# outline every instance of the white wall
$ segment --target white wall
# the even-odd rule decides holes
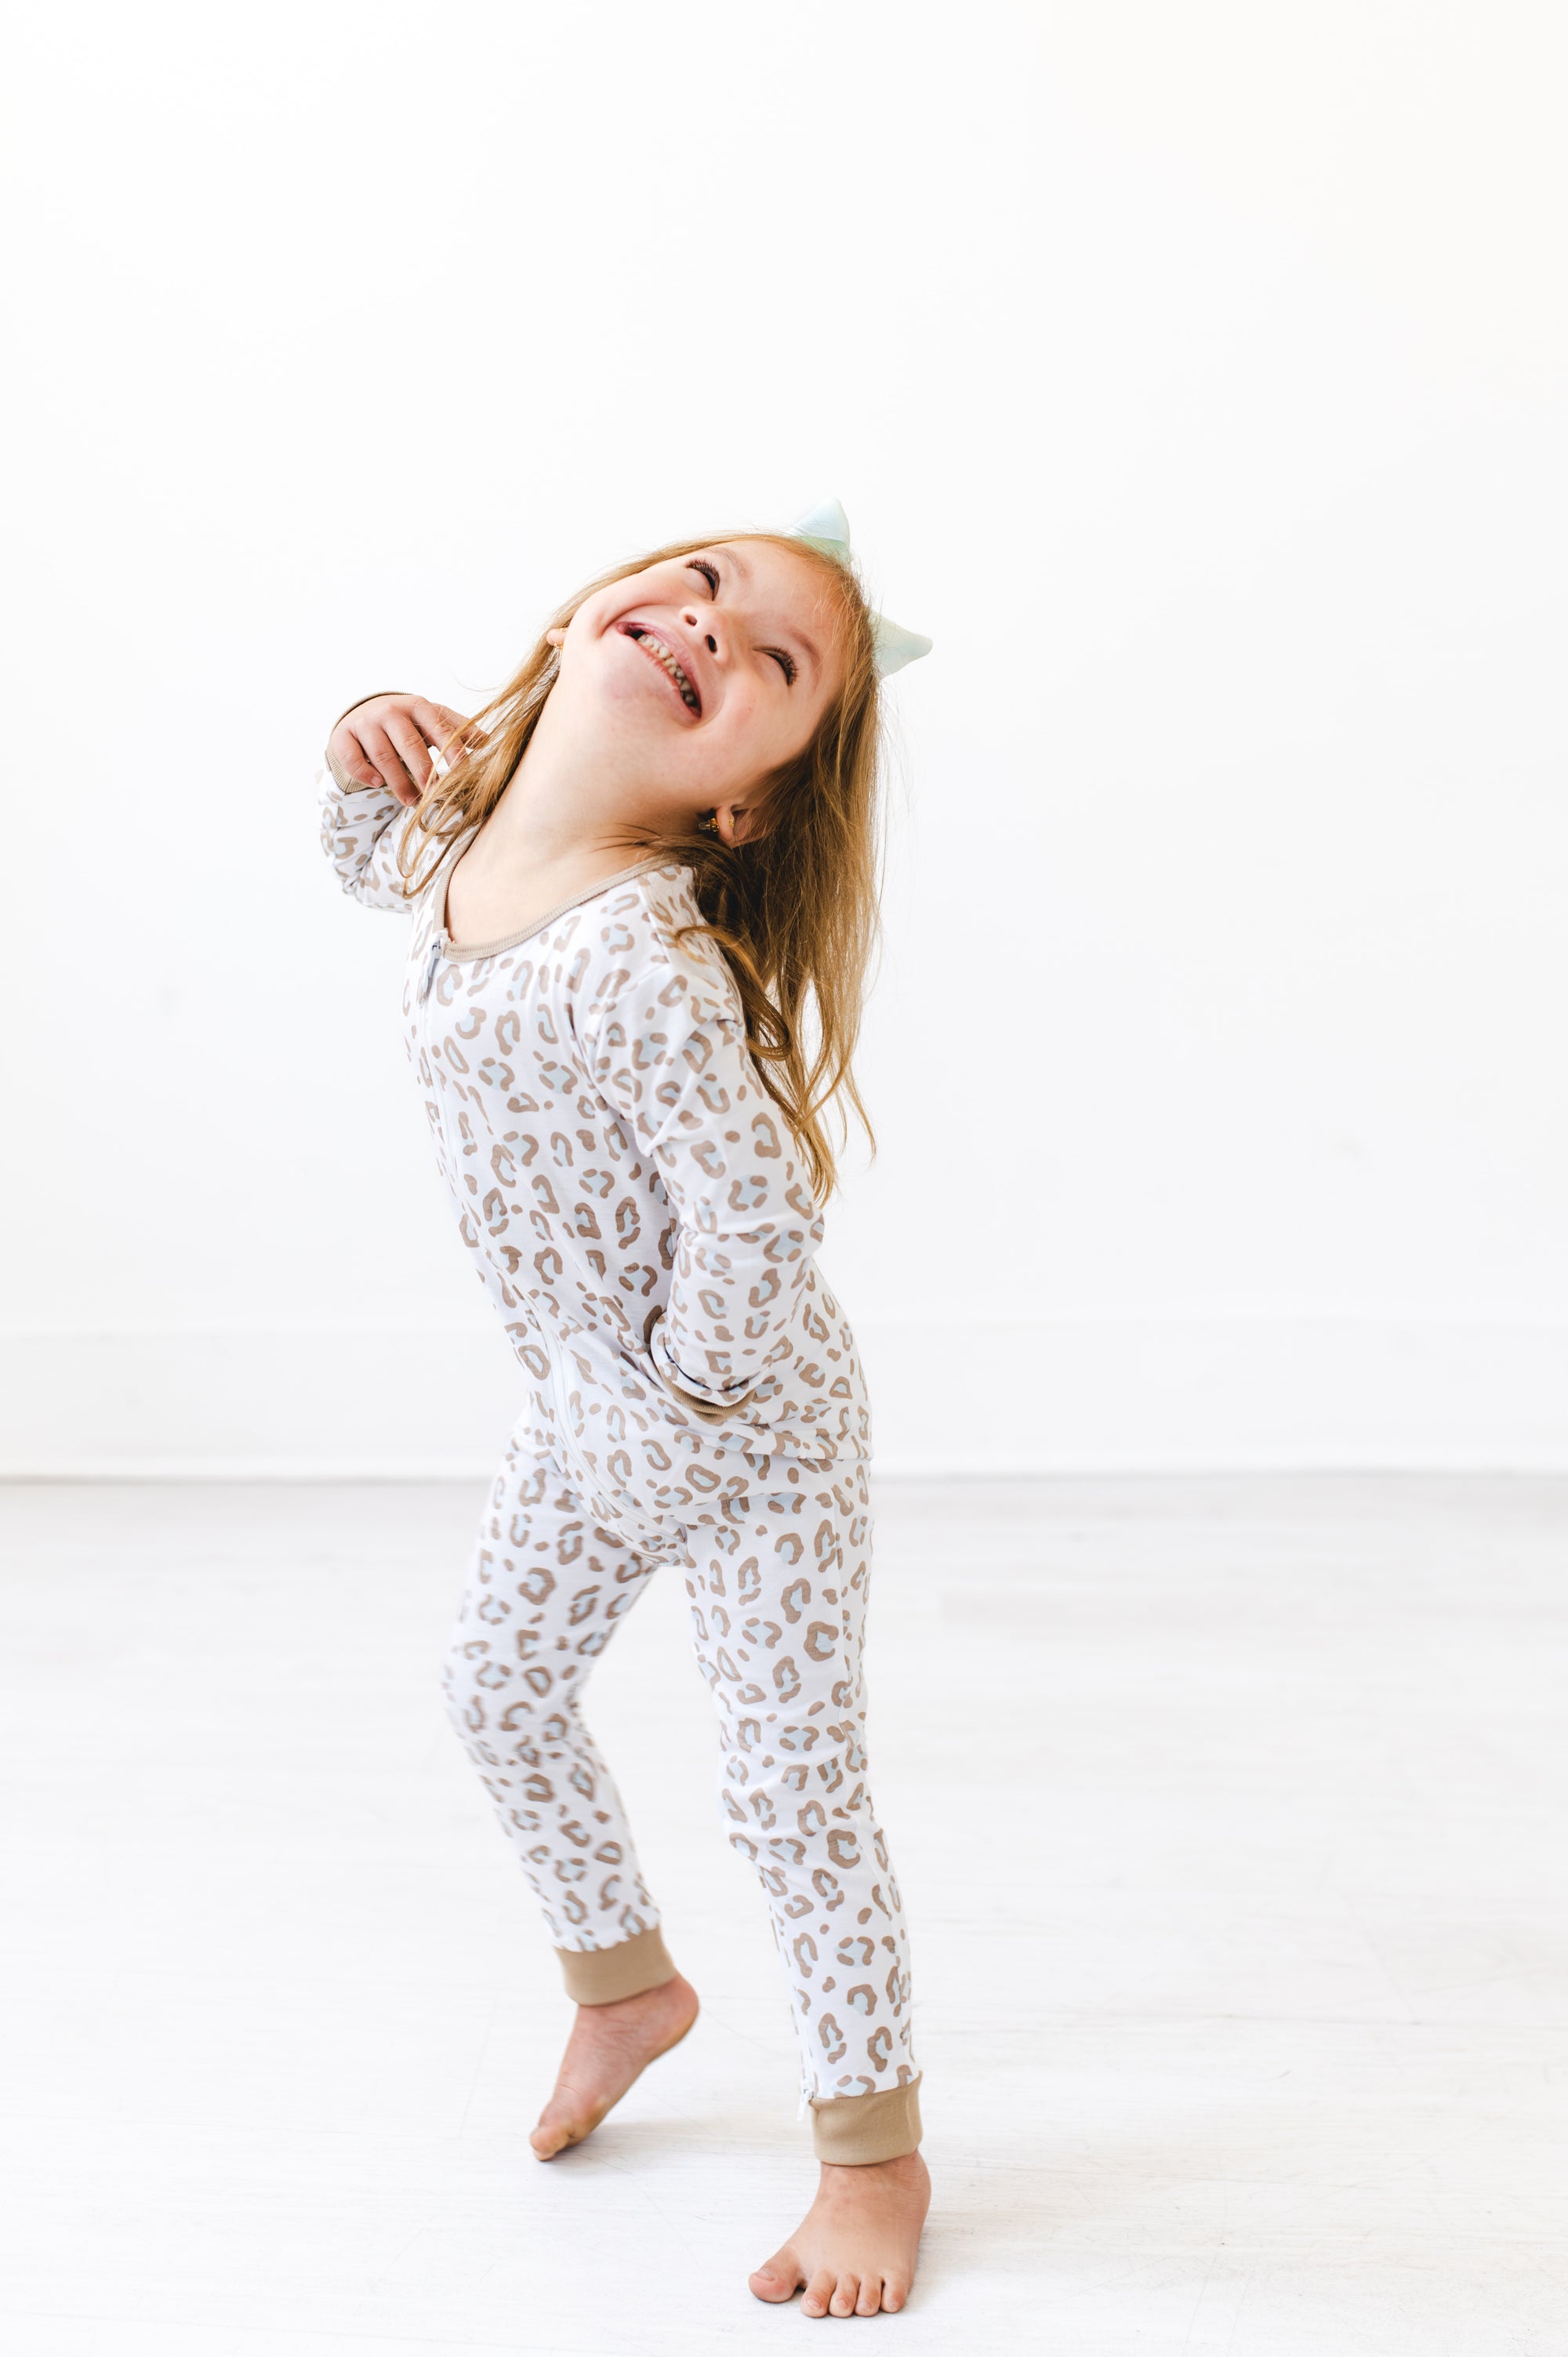
[[[275,0],[265,12],[94,5],[31,11],[13,57],[10,449],[23,474],[6,585],[12,813],[1,1447],[16,1471],[482,1464],[506,1425],[511,1376],[437,1197],[394,1029],[398,925],[340,901],[315,849],[308,794],[326,725],[350,695],[392,683],[474,702],[506,673],[547,604],[604,561],[682,529],[781,520],[836,491],[889,608],[939,647],[900,683],[886,965],[865,1061],[883,1151],[833,1211],[826,1264],[865,1334],[889,1465],[1568,1464],[1568,845],[1561,673],[1565,605],[1563,18],[1550,5],[1313,5],[708,8]]]

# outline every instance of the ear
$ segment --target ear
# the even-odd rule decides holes
[[[764,776],[746,791],[746,800],[716,806],[711,813],[702,813],[704,820],[711,815],[714,832],[730,848],[759,841],[770,832],[776,816],[773,791],[780,773],[775,772]]]
[[[733,848],[760,839],[768,831],[765,805],[730,803],[715,807],[713,815],[714,832],[726,845]]]
[[[544,634],[547,643],[558,649],[563,646],[566,634],[564,628],[553,628]]]

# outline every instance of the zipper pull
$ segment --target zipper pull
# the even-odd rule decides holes
[[[438,932],[431,943],[429,955],[420,990],[420,998],[422,1002],[428,999],[441,955],[441,937]]]

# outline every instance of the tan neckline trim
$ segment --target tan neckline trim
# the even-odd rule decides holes
[[[440,887],[440,924],[436,934],[443,958],[454,962],[479,961],[521,945],[563,916],[599,896],[643,874],[671,864],[669,854],[656,855],[606,878],[547,911],[521,931],[501,939],[476,944],[454,945],[446,930],[446,899],[450,878],[450,870]]]

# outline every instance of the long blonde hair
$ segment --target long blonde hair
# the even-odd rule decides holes
[[[835,1155],[825,1117],[833,1111],[841,1144],[848,1108],[875,1143],[852,1069],[878,922],[880,715],[871,613],[853,572],[799,539],[747,532],[720,535],[725,541],[770,539],[820,565],[834,594],[844,676],[805,749],[765,780],[764,832],[732,848],[707,832],[635,836],[650,854],[664,852],[692,869],[703,931],[722,950],[738,988],[748,1044],[762,1084],[789,1122],[819,1200],[836,1184]],[[435,779],[414,811],[399,852],[406,893],[421,890],[449,851],[482,829],[519,766],[558,673],[558,651],[542,633],[518,672],[477,715],[445,778]],[[586,598],[615,581],[713,547],[711,538],[675,543],[606,572],[557,610],[546,628],[564,628]]]

